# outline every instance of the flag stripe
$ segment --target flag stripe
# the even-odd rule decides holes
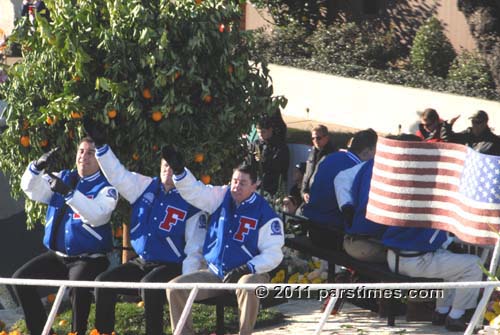
[[[453,232],[463,240],[472,243],[493,244],[499,235],[494,231],[500,229],[500,206],[498,181],[499,177],[500,158],[480,154],[462,145],[445,143],[402,142],[381,138],[378,143],[367,209],[367,218],[378,223],[389,225],[443,229]]]

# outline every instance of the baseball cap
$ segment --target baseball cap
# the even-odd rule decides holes
[[[488,115],[485,111],[479,110],[468,119],[470,119],[476,121],[483,122],[487,122],[489,118],[488,119]]]

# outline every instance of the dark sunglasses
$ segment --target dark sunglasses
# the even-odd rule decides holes
[[[322,136],[315,136],[317,137],[312,137],[312,140],[317,140],[318,141],[322,139],[324,137]]]

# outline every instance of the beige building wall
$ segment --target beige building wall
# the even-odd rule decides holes
[[[257,29],[263,27],[266,29],[272,29],[273,22],[272,18],[267,11],[258,9],[253,5],[249,1],[245,5],[245,30],[252,30]]]

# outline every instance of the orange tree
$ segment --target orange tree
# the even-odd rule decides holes
[[[83,135],[82,118],[90,117],[107,125],[109,142],[119,158],[130,169],[148,175],[158,175],[160,147],[168,143],[174,143],[183,150],[189,167],[199,176],[203,175],[217,183],[228,181],[228,170],[241,156],[241,134],[245,133],[257,115],[272,112],[285,104],[285,98],[272,96],[272,87],[266,66],[257,59],[250,59],[249,51],[253,44],[251,33],[239,30],[241,10],[234,1],[196,0],[171,1],[167,0],[46,0],[51,13],[51,23],[38,15],[33,24],[22,18],[9,41],[20,43],[24,59],[9,69],[9,81],[1,87],[1,93],[9,105],[7,112],[8,128],[0,138],[0,170],[9,174],[14,196],[20,196],[19,180],[28,163],[55,146],[61,147],[57,168],[74,166],[76,144]],[[44,208],[27,201],[28,224],[43,217]]]

